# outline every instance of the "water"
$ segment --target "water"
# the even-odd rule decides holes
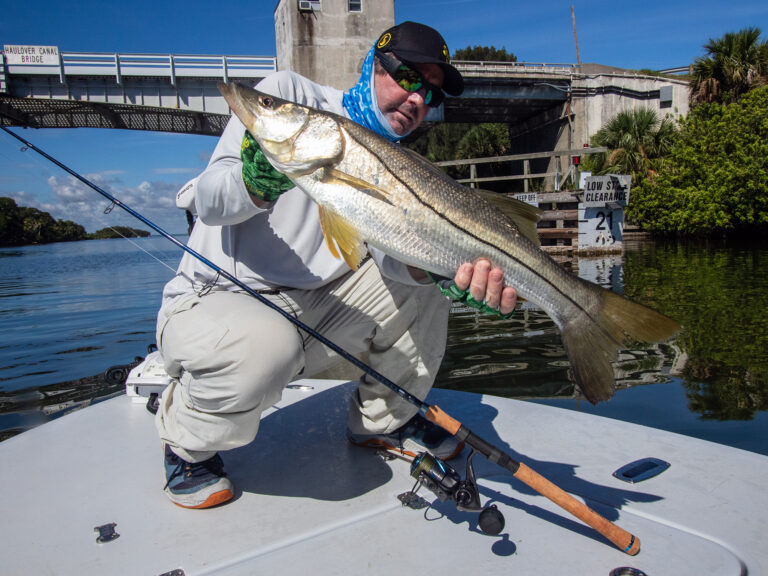
[[[148,345],[154,342],[155,321],[162,287],[174,273],[142,250],[146,250],[173,268],[178,264],[180,251],[162,237],[126,240],[98,240],[0,249],[0,415],[0,439],[119,391],[121,386],[109,385],[101,375],[109,366],[131,362],[136,356],[146,354]]]
[[[678,319],[684,328],[674,340],[660,345],[636,346],[622,354],[616,368],[618,390],[613,400],[593,406],[579,396],[568,376],[568,362],[556,327],[541,311],[527,310],[506,321],[475,314],[471,309],[454,308],[447,352],[438,379],[442,387],[473,390],[502,396],[517,397],[681,433],[768,455],[768,254],[766,241],[745,243],[705,242],[698,243],[638,241],[626,243],[624,257],[582,259],[570,265],[582,276]]]
[[[623,354],[617,365],[617,393],[613,400],[594,407],[579,396],[568,376],[568,364],[557,329],[542,311],[525,309],[506,321],[477,314],[474,310],[455,305],[451,319],[448,347],[437,386],[522,398],[656,427],[768,454],[768,273],[765,269],[768,246],[719,243],[668,243],[644,241],[627,244],[626,254],[569,263],[580,275],[670,315],[682,323],[685,329],[670,343],[634,347]],[[155,319],[163,285],[174,273],[142,250],[174,269],[180,257],[180,250],[161,237],[131,240],[105,240],[0,249],[0,440],[94,402],[122,393],[122,386],[103,377],[106,368],[128,363],[145,354],[154,340]]]

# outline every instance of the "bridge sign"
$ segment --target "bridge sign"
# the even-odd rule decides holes
[[[629,201],[629,196],[631,181],[631,175],[611,175],[602,176],[589,176],[584,179],[584,201],[583,203],[585,207],[604,207],[610,204],[626,207]]]
[[[616,175],[594,176],[585,174],[581,184],[583,191],[583,201],[579,203],[578,212],[579,225],[578,229],[580,249],[596,249],[610,251],[616,250],[620,251],[622,246],[624,210],[628,203],[631,181],[631,175]]]
[[[53,65],[57,66],[60,64],[58,46],[22,45],[4,45],[4,52],[7,65]]]

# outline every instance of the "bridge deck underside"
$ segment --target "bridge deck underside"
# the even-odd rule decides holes
[[[228,119],[228,107],[216,88],[215,79],[181,79],[174,87],[155,78],[131,78],[118,85],[106,78],[70,78],[65,86],[53,76],[13,81],[9,93],[0,95],[0,124],[47,128],[95,127],[217,135],[222,132]],[[441,121],[466,123],[499,122],[515,126],[560,109],[567,98],[569,83],[561,79],[467,78],[464,93],[460,98],[446,98]]]
[[[168,108],[84,101],[29,99],[0,96],[0,124],[7,126],[22,126],[38,128],[62,128],[85,127],[141,130],[209,135],[220,135],[226,125],[229,115]]]
[[[559,109],[562,105],[562,101],[502,98],[452,98],[445,101],[444,121],[449,122],[474,123],[503,123],[513,125],[517,125],[536,117],[545,112],[554,108]]]

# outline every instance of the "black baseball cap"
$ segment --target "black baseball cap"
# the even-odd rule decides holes
[[[448,48],[442,36],[434,29],[426,25],[410,21],[406,21],[387,30],[379,37],[375,45],[376,50],[383,52],[393,52],[401,61],[413,63],[432,63],[437,64],[443,69],[444,77],[442,89],[449,94],[456,96],[460,95],[464,89],[464,81],[458,70],[449,64],[449,53]]]

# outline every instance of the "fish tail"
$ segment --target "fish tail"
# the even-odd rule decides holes
[[[611,362],[615,360],[619,351],[633,341],[652,342],[663,340],[672,336],[680,329],[680,325],[673,320],[651,309],[628,300],[612,292],[593,287],[601,292],[599,309],[593,314],[583,311],[570,320],[563,328],[562,335],[564,346],[569,357],[576,382],[588,400],[594,404],[611,398],[614,391],[614,374]]]

